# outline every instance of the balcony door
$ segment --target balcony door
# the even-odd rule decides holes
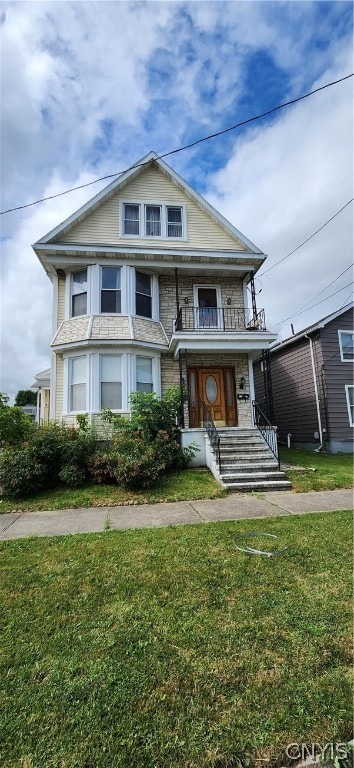
[[[217,329],[222,329],[222,318],[221,297],[220,286],[200,286],[194,286],[194,302],[196,318],[195,319],[195,327],[200,330]]]
[[[237,426],[237,418],[235,392],[235,385],[234,372],[232,368],[190,368],[188,372],[189,394],[189,417],[190,427],[203,427],[203,409],[202,402],[206,405],[213,420],[216,427]]]

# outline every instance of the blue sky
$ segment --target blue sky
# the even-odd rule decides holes
[[[2,88],[2,210],[123,169],[152,149],[162,153],[217,131],[346,74],[353,70],[353,8],[350,2],[258,2],[202,2],[5,2],[1,4]],[[269,256],[268,267],[296,246],[353,196],[352,118],[353,84],[349,80],[273,116],[166,159],[187,180]],[[31,384],[33,373],[48,366],[51,336],[51,286],[29,245],[62,220],[101,188],[101,184],[56,200],[2,217],[2,388],[12,393]],[[269,325],[287,336],[291,325],[280,322],[343,271],[352,257],[352,209],[348,209],[306,247],[258,282]],[[311,311],[293,319],[296,330],[338,308],[349,294],[349,289]],[[348,272],[328,293],[349,283]]]

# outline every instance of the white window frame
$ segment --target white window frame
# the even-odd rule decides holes
[[[137,239],[151,241],[157,240],[158,241],[165,240],[169,242],[182,242],[187,241],[187,227],[186,204],[177,202],[148,200],[122,200],[120,204],[120,237],[124,239]],[[157,236],[145,235],[146,209],[147,206],[159,207],[161,212],[161,235]],[[125,234],[124,230],[125,212],[125,205],[134,205],[139,206],[139,235]],[[182,237],[168,237],[167,214],[167,208],[181,208],[182,230]]]
[[[88,266],[83,266],[79,268],[72,270],[68,273],[68,285],[69,299],[68,297],[69,310],[68,314],[70,319],[74,319],[80,317],[84,317],[89,314],[90,304],[90,271]],[[74,295],[81,295],[79,294],[73,294],[73,276],[77,273],[82,272],[86,270],[87,277],[86,282],[87,286],[86,297],[86,311],[84,314],[76,315],[72,315],[72,299]]]
[[[339,345],[340,351],[341,362],[346,363],[353,363],[354,359],[354,353],[352,358],[346,359],[343,357],[343,353],[342,338],[341,339],[342,334],[345,334],[354,336],[354,332],[350,330],[338,330]]]
[[[102,369],[102,357],[120,357],[121,376],[122,398],[122,407],[118,409],[108,409],[115,413],[125,412],[125,409],[123,407],[125,401],[124,399],[126,387],[123,382],[124,376],[123,377],[124,367],[124,356],[122,353],[108,352],[101,351],[98,355],[98,375],[99,379],[98,384],[99,411],[103,410],[102,405],[102,398],[101,389],[102,381],[101,377]]]
[[[153,362],[154,358],[149,355],[145,353],[146,354],[136,354],[135,359],[135,391],[141,391],[137,389],[138,385],[138,358],[147,359],[151,361],[151,379],[152,379],[151,383],[152,389],[151,391],[154,392],[154,366]],[[142,383],[146,383],[144,382],[139,382]]]
[[[352,389],[353,391],[353,401],[354,399],[354,385],[345,385],[346,399],[348,412],[349,424],[353,429],[354,427],[354,421],[352,417],[352,413],[351,408],[354,406],[350,403],[349,394],[349,390]]]
[[[114,264],[106,264],[100,265],[99,272],[99,284],[98,288],[99,294],[99,315],[119,316],[123,314],[123,295],[127,292],[123,290],[125,281],[125,272],[122,266]],[[103,290],[109,290],[113,291],[118,290],[120,291],[121,306],[121,310],[119,313],[101,312],[101,296]],[[103,268],[120,269],[120,289],[102,289],[102,284]]]
[[[81,351],[65,358],[64,363],[64,388],[65,394],[64,411],[68,414],[75,414],[88,412],[89,376],[89,366],[88,355]],[[82,410],[71,410],[71,401],[72,361],[77,358],[85,358],[86,381],[85,382],[86,389],[85,390],[85,408]]]
[[[154,296],[155,292],[155,284],[154,277],[151,272],[146,271],[142,268],[136,267],[134,275],[134,316],[141,319],[146,320],[154,320],[155,310],[154,312],[155,306]],[[150,277],[151,293],[151,318],[145,316],[137,314],[136,305],[136,296],[137,292],[136,287],[136,272],[139,272]]]
[[[221,311],[222,307],[221,286],[218,284],[193,284],[193,305],[195,309],[195,316],[194,321],[195,329],[199,331],[211,332],[219,330],[223,330],[222,315]],[[198,290],[201,289],[216,289],[217,307],[217,325],[208,327],[204,327],[203,325],[199,325],[199,303]]]

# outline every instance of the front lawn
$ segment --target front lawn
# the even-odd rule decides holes
[[[297,492],[305,492],[313,490],[317,491],[324,490],[332,490],[340,488],[349,488],[353,486],[353,456],[349,454],[333,454],[317,453],[311,450],[305,450],[289,449],[282,447],[280,451],[281,462],[287,465],[297,465],[304,467],[315,468],[315,473],[310,469],[302,471],[285,468],[286,473],[293,486],[293,490]]]
[[[1,542],[2,561],[1,598],[2,661],[0,671],[0,761],[2,768],[175,768],[236,768],[239,760],[277,759],[283,765],[285,747],[290,743],[343,741],[350,738],[352,717],[349,679],[351,642],[351,515],[347,512],[318,514],[183,527]],[[236,536],[251,531],[275,532],[279,548],[290,545],[288,553],[275,559],[248,555],[235,549]]]
[[[186,470],[163,475],[150,489],[137,491],[110,484],[95,485],[91,484],[81,488],[62,487],[57,489],[44,491],[28,498],[16,499],[2,498],[0,504],[0,513],[19,510],[24,511],[53,510],[57,509],[102,506],[109,506],[190,500],[221,497],[227,493],[208,471]]]

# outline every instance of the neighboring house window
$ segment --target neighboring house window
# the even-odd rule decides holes
[[[121,355],[100,355],[100,405],[102,409],[107,408],[113,410],[117,410],[122,409],[122,385],[121,362]]]
[[[152,359],[144,357],[138,356],[136,358],[136,387],[137,391],[147,393],[151,393],[153,390],[152,361]]]
[[[354,360],[354,333],[345,331],[338,331],[339,335],[339,339],[341,358],[341,362],[350,362]]]
[[[352,385],[346,385],[345,389],[346,389],[347,406],[348,408],[349,422],[351,427],[354,427],[354,386]]]
[[[102,267],[101,274],[101,313],[121,313],[121,269],[114,267]]]
[[[167,206],[167,212],[166,210],[167,218],[167,237],[176,238],[181,238],[183,234],[182,227],[182,207],[175,207]]]
[[[145,205],[145,235],[149,237],[161,237],[161,207],[154,205]]]
[[[140,235],[140,206],[137,204],[124,204],[124,226],[123,230],[125,235]]]
[[[151,276],[136,270],[135,274],[136,276],[136,315],[149,318],[152,318],[152,283]]]
[[[84,269],[72,274],[71,283],[71,316],[74,317],[87,314],[87,269]]]
[[[86,356],[77,357],[71,358],[70,363],[70,411],[86,411]]]

